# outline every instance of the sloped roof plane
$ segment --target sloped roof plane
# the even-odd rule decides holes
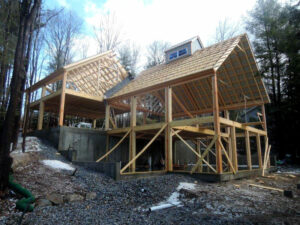
[[[246,101],[250,102],[257,105],[270,102],[267,92],[260,75],[248,38],[246,34],[243,34],[227,40],[199,50],[192,55],[166,64],[162,64],[143,71],[133,80],[109,98],[110,101],[124,98],[149,91],[158,90],[167,86],[178,86],[180,83],[192,81],[206,76],[212,76],[216,71],[219,82],[219,91],[222,96],[221,104],[228,109],[232,106],[242,105]],[[196,87],[200,98],[205,95],[204,91],[205,87],[209,81],[195,83],[189,88],[192,89]],[[207,107],[208,112],[212,105]],[[207,88],[210,88],[208,84]],[[209,101],[212,99],[206,99]],[[192,107],[190,110],[193,111]]]

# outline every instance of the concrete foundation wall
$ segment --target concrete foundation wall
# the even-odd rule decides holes
[[[103,173],[108,176],[116,180],[119,180],[120,178],[120,163],[112,162],[98,162],[100,163],[94,162],[74,162],[75,165],[78,165],[90,170]]]
[[[60,133],[58,149],[59,151],[70,150],[68,149],[75,151],[76,153],[75,161],[94,161],[101,155],[105,153],[106,135],[104,131],[71,127],[60,127]]]

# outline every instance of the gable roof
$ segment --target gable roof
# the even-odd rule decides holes
[[[78,61],[64,66],[60,68],[36,83],[29,89],[32,91],[34,91],[43,86],[54,82],[62,79],[63,74],[66,73],[67,75],[67,83],[71,84],[67,87],[76,91],[83,92],[95,96],[102,96],[108,90],[113,87],[127,77],[128,75],[124,68],[117,59],[113,51],[106,51],[108,52],[101,53]]]
[[[225,96],[221,103],[228,108],[237,104],[242,104],[245,98],[250,102],[257,105],[270,102],[268,95],[259,73],[258,68],[248,38],[246,34],[243,34],[227,40],[196,51],[193,55],[172,61],[167,64],[162,64],[143,71],[133,80],[109,98],[112,101],[119,99],[126,98],[141,93],[149,92],[161,89],[167,86],[175,86],[204,77],[208,77],[212,75],[216,72],[220,82],[219,89],[220,95]],[[195,92],[200,93],[200,99],[205,95],[203,88],[210,89],[210,81],[205,81],[206,84],[197,83]],[[209,103],[212,100],[206,99]],[[210,106],[206,106],[208,111]],[[189,99],[181,99],[184,101]],[[192,106],[190,111],[193,111]],[[196,101],[200,101],[198,98]]]

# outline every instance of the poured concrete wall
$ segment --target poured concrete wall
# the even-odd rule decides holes
[[[70,127],[64,127],[66,126],[60,128],[60,136],[59,141],[58,150],[67,150],[69,149],[75,151],[76,153],[75,161],[95,161],[99,155],[105,154],[106,135],[104,131],[89,129]]]

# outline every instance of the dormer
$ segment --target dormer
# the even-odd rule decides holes
[[[189,39],[185,41],[175,45],[169,48],[165,51],[165,58],[166,63],[168,63],[177,59],[191,55],[196,51],[203,48],[203,45],[198,35],[194,37]]]

